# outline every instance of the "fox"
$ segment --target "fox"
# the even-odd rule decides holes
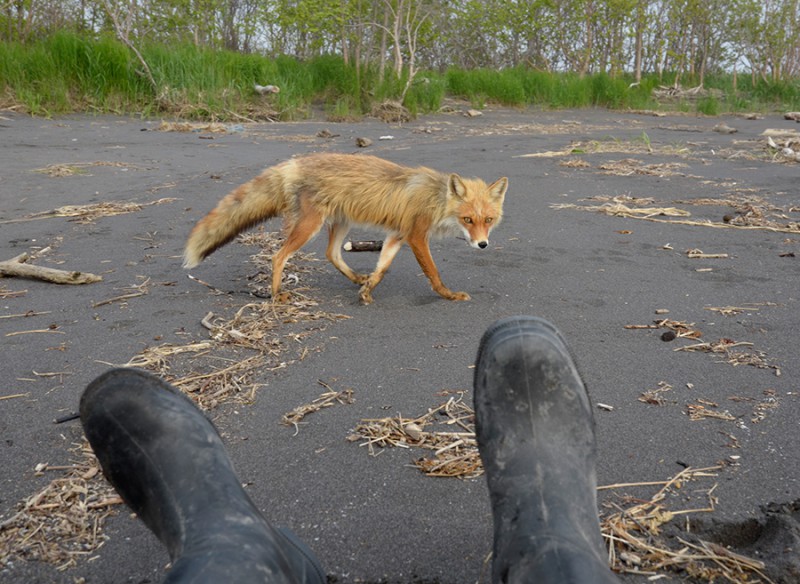
[[[445,299],[456,301],[470,300],[470,294],[451,290],[443,283],[430,251],[429,238],[462,235],[474,249],[486,249],[490,232],[501,222],[508,180],[505,176],[489,184],[478,178],[463,178],[455,173],[446,174],[423,166],[414,168],[400,165],[375,156],[358,154],[318,153],[293,158],[266,169],[259,175],[228,193],[213,210],[197,222],[190,233],[185,246],[183,267],[193,268],[209,255],[250,227],[274,217],[282,217],[285,241],[272,258],[271,294],[274,302],[285,302],[291,295],[281,291],[282,275],[287,260],[316,236],[325,224],[328,229],[327,258],[338,271],[360,287],[358,300],[365,305],[373,302],[372,292],[381,281],[403,244],[408,244],[433,290]],[[342,258],[342,242],[353,225],[382,230],[386,234],[376,266],[370,274],[356,273]]]

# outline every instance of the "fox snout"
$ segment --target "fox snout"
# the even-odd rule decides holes
[[[471,237],[467,237],[466,240],[471,247],[481,249],[485,249],[488,247],[489,243],[488,239],[475,239]]]

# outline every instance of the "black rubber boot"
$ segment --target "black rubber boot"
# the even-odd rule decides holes
[[[597,514],[594,421],[587,393],[564,340],[557,329],[546,321],[532,317],[514,317],[497,321],[484,333],[477,356],[474,383],[477,440],[488,483],[494,520],[493,584],[620,584],[608,567]]]
[[[167,548],[174,563],[164,582],[173,583],[278,583],[321,584],[326,581],[324,573],[311,553],[297,538],[274,529],[259,512],[241,486],[218,433],[210,421],[186,396],[165,382],[145,372],[131,369],[114,369],[102,375],[89,384],[81,399],[80,412],[85,433],[107,478],[130,507]]]

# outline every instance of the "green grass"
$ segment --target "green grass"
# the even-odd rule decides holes
[[[384,100],[397,100],[402,96],[408,80],[388,75],[381,81],[375,67],[348,67],[339,56],[327,55],[302,62],[287,56],[271,59],[256,55],[203,49],[190,44],[162,45],[149,44],[138,47],[152,74],[155,87],[143,73],[142,64],[128,47],[111,37],[92,39],[65,32],[29,44],[0,43],[0,107],[14,106],[37,116],[87,111],[213,119],[239,119],[239,115],[257,119],[266,115],[295,120],[309,115],[313,107],[321,107],[334,119],[358,119]],[[645,76],[637,85],[630,76],[556,74],[516,67],[502,70],[451,68],[443,74],[421,70],[405,93],[404,104],[414,116],[438,110],[447,96],[465,99],[476,109],[491,104],[513,107],[645,109],[660,108],[651,96],[655,86],[672,84],[674,77]],[[800,83],[796,81],[775,83],[740,76],[735,91],[731,75],[707,76],[704,86],[720,91],[696,101],[673,104],[670,108],[713,115],[729,112],[800,109]],[[257,83],[279,85],[281,92],[270,96],[258,96],[252,87]],[[697,81],[683,76],[681,84],[689,88]]]
[[[582,76],[571,74],[552,74],[518,67],[500,71],[484,69],[472,70],[450,69],[446,76],[448,93],[469,100],[475,105],[491,102],[509,106],[523,107],[537,105],[555,108],[605,107],[617,109],[639,109],[655,106],[649,95],[654,83],[630,87],[632,80],[625,77],[613,78],[605,74]]]

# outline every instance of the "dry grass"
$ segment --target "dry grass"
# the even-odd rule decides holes
[[[746,303],[741,306],[706,307],[703,309],[719,313],[724,316],[732,316],[747,312],[754,312],[759,310],[763,306],[777,306],[777,303],[767,302],[761,303]]]
[[[689,166],[684,163],[660,163],[646,164],[639,160],[628,158],[622,160],[612,161],[602,164],[597,167],[603,174],[618,176],[655,176],[659,178],[677,176],[684,177],[689,176],[680,170]]]
[[[57,217],[65,217],[82,224],[92,223],[102,217],[137,212],[148,206],[165,204],[175,202],[176,198],[163,198],[149,203],[137,203],[114,201],[85,205],[68,205],[51,210],[30,215],[22,218],[3,221],[2,223],[10,223]]]
[[[187,133],[196,132],[219,133],[229,133],[229,125],[215,122],[209,123],[179,122],[172,122],[162,121],[156,130],[164,132],[178,132]]]
[[[701,540],[690,542],[687,536],[676,538],[679,546],[667,544],[662,534],[663,527],[678,517],[711,512],[715,510],[716,499],[714,495],[715,484],[705,490],[706,507],[678,510],[669,510],[667,503],[668,498],[679,498],[684,487],[689,483],[716,477],[722,466],[701,469],[687,468],[668,480],[648,499],[624,497],[628,505],[624,507],[613,503],[605,503],[607,508],[614,509],[611,513],[602,517],[601,528],[608,547],[610,565],[618,572],[650,576],[655,579],[665,572],[687,574],[697,581],[713,583],[726,582],[733,584],[774,584],[764,573],[765,563],[735,553],[717,544]],[[602,490],[652,486],[660,483],[640,483],[601,487]]]
[[[236,241],[247,246],[258,247],[259,251],[250,257],[255,269],[254,273],[248,277],[253,295],[259,297],[270,297],[272,257],[279,249],[283,242],[283,238],[280,234],[273,232],[268,232],[261,228],[239,236]],[[299,250],[287,262],[284,268],[284,289],[289,285],[298,285],[305,275],[320,271],[322,261],[313,254]],[[299,301],[309,301],[315,306],[315,302],[302,294],[304,288],[297,287],[291,291]]]
[[[673,332],[676,338],[683,338],[696,339],[702,337],[702,332],[695,328],[695,323],[689,323],[666,318],[654,320],[652,324],[642,325],[637,325],[633,324],[624,326],[624,328],[630,330],[653,329],[666,329]]]
[[[767,389],[763,391],[764,398],[760,402],[755,405],[750,419],[752,423],[759,423],[765,419],[771,411],[780,406],[780,399],[777,393],[774,389]]]
[[[281,304],[266,302],[244,304],[228,316],[207,315],[201,322],[209,331],[209,338],[180,345],[167,343],[145,348],[123,365],[151,371],[180,389],[202,409],[209,410],[228,402],[251,403],[261,385],[258,380],[265,372],[286,367],[294,360],[304,358],[308,351],[307,341],[329,323],[347,317],[321,310],[314,300],[296,293],[292,302]],[[0,567],[19,558],[52,563],[63,569],[73,566],[78,558],[91,556],[104,542],[102,528],[111,506],[121,502],[104,480],[87,443],[80,446],[81,461],[65,467],[44,466],[41,470],[63,472],[39,492],[18,504],[18,511],[0,524]],[[244,243],[266,248],[252,258],[259,270],[265,269],[266,257],[281,241],[272,233],[257,233],[246,236]],[[293,260],[291,270],[297,283],[314,269],[306,265],[314,258],[299,253]],[[94,304],[99,306],[147,294],[148,281],[125,289],[126,293]],[[87,217],[87,209],[75,209],[79,217]],[[337,400],[347,399],[347,392],[336,395]]]
[[[574,141],[562,150],[533,153],[515,156],[515,158],[547,158],[576,155],[617,153],[628,154],[654,154],[668,156],[687,156],[691,154],[689,147],[668,145],[654,145],[647,139],[633,140],[620,140],[610,139],[606,140]]]
[[[0,285],[0,299],[8,299],[23,296],[27,293],[27,290],[14,291]]]
[[[765,353],[753,347],[753,343],[744,341],[735,341],[726,337],[713,342],[700,342],[675,348],[674,351],[701,352],[722,356],[724,361],[734,366],[747,365],[762,369],[772,369],[777,376],[781,375],[780,367],[769,361]],[[657,329],[665,328],[675,333],[673,338],[682,338],[696,340],[702,338],[703,334],[700,330],[696,329],[694,324],[670,319],[661,319],[645,325],[631,324],[623,326],[628,330]],[[736,312],[736,307],[716,308],[711,307],[709,310]]]
[[[724,361],[734,366],[743,365],[747,365],[762,369],[770,369],[774,371],[775,375],[780,376],[781,372],[779,366],[769,362],[764,352],[754,348],[753,343],[742,341],[738,342],[727,338],[723,338],[713,342],[706,342],[694,344],[676,348],[675,351],[698,351],[722,356]]]
[[[296,430],[299,430],[299,423],[308,415],[338,404],[352,404],[354,401],[353,394],[353,390],[350,388],[340,391],[333,390],[329,385],[319,379],[317,382],[328,390],[310,403],[299,406],[283,415],[282,419],[282,423],[288,426],[294,426]]]
[[[461,391],[457,397],[451,397],[444,403],[428,410],[427,414],[414,418],[405,418],[401,416],[362,420],[347,440],[358,441],[373,455],[379,454],[383,448],[392,447],[424,449],[430,453],[413,462],[426,476],[445,477],[473,478],[482,474],[483,470],[477,449],[477,445],[474,434],[474,411],[463,402],[464,395]]]
[[[88,168],[95,167],[112,167],[130,169],[136,169],[141,168],[136,165],[121,162],[103,161],[95,161],[83,163],[69,163],[51,164],[46,167],[34,170],[54,178],[61,177],[73,176],[77,174],[86,174]]]
[[[478,135],[482,136],[493,135],[518,135],[522,134],[539,135],[571,135],[592,132],[610,131],[616,128],[613,124],[587,124],[576,121],[565,121],[550,124],[542,123],[493,124],[487,127],[475,128],[468,128],[464,131],[469,135]],[[570,153],[569,148],[564,151],[559,151],[562,156]],[[519,157],[538,157],[537,153],[530,155],[523,155]],[[572,144],[584,144],[579,141]]]
[[[570,158],[570,159],[559,162],[559,166],[570,168],[590,168],[591,164],[584,160],[579,158]]]
[[[640,207],[641,201],[649,201],[649,205],[656,202],[651,199],[642,199],[624,195],[608,198],[599,205],[552,204],[551,208],[559,210],[568,209],[595,212],[610,216],[644,220],[656,222],[719,228],[726,228],[800,234],[800,219],[790,215],[799,211],[795,208],[784,210],[776,209],[762,199],[752,198],[745,200],[735,198],[703,199],[675,202],[680,204],[703,205],[710,204],[733,207],[733,212],[723,216],[722,221],[714,221],[707,219],[689,219],[691,212],[672,206]],[[587,201],[597,201],[601,198],[588,198]]]
[[[691,421],[696,421],[709,418],[727,421],[735,421],[736,417],[726,410],[719,410],[719,404],[709,400],[699,398],[693,403],[688,403],[686,412]]]
[[[291,302],[279,304],[268,301],[247,303],[237,308],[232,315],[216,315],[209,312],[200,322],[209,332],[209,340],[181,345],[166,344],[146,348],[124,365],[150,370],[170,382],[188,395],[203,409],[212,409],[227,401],[252,402],[260,385],[254,378],[259,374],[287,367],[294,360],[303,358],[308,350],[306,341],[329,323],[349,317],[320,310],[317,302],[295,291]],[[280,245],[281,239],[274,234],[261,230],[239,238],[241,243],[262,248],[251,258],[258,271],[251,277],[252,287],[259,290],[272,255]],[[291,263],[287,265],[287,272],[299,283],[300,277],[314,270],[307,265],[315,259],[308,254],[296,254]]]
[[[407,123],[413,118],[407,108],[397,101],[388,100],[374,106],[369,115],[387,123]]]
[[[61,476],[53,480],[39,492],[18,504],[15,514],[0,523],[0,566],[4,566],[17,558],[46,562],[54,565],[61,571],[76,565],[78,559],[91,557],[106,542],[102,530],[104,521],[121,501],[110,485],[103,480],[97,461],[88,445],[88,442],[75,446],[72,452],[78,459],[66,467],[38,465],[35,471],[40,475],[49,472],[60,472]]]
[[[672,390],[672,386],[665,382],[662,381],[658,383],[658,387],[653,389],[647,390],[642,393],[638,399],[638,401],[652,405],[665,405],[668,401],[662,396]]]
[[[610,565],[618,572],[655,576],[666,573],[691,574],[696,581],[712,583],[724,581],[736,584],[772,583],[763,573],[764,563],[734,553],[717,544],[700,540],[691,542],[679,537],[677,546],[664,536],[663,527],[679,517],[714,512],[716,500],[713,494],[716,484],[705,489],[707,504],[701,508],[670,510],[668,500],[684,500],[683,489],[687,484],[716,478],[722,466],[700,469],[687,468],[666,481],[618,484],[599,487],[599,491],[617,491],[658,487],[655,493],[648,498],[619,495],[622,504],[607,501],[603,507],[610,510],[601,514],[601,530],[608,547]],[[464,403],[464,393],[459,391],[459,395],[415,418],[406,418],[402,416],[362,420],[348,439],[367,448],[372,455],[378,455],[385,448],[420,449],[432,453],[413,462],[426,476],[443,477],[475,478],[483,472],[474,432],[474,411]],[[656,392],[670,391],[671,387],[662,384]]]

